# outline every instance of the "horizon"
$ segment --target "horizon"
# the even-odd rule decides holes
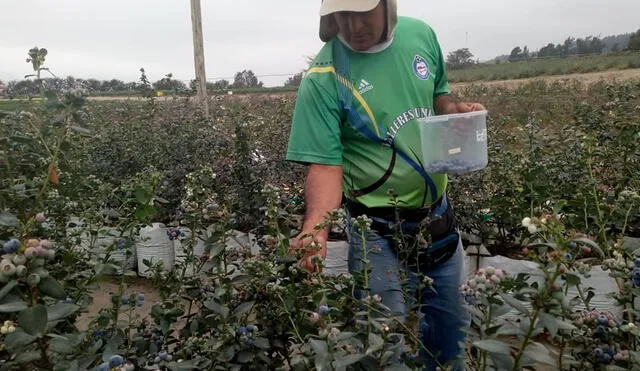
[[[188,2],[180,3],[167,0],[155,1],[151,7],[148,2],[116,0],[109,3],[88,3],[72,0],[53,5],[45,0],[27,0],[0,7],[5,15],[0,31],[12,37],[0,40],[0,81],[21,80],[33,70],[25,61],[29,49],[35,46],[49,50],[46,64],[56,76],[104,80],[139,81],[139,68],[144,67],[150,81],[155,82],[171,72],[175,79],[187,83],[194,78],[190,10]],[[640,28],[640,22],[632,15],[640,13],[640,2],[629,4],[624,0],[615,0],[608,3],[608,15],[604,15],[597,0],[578,1],[574,0],[557,1],[543,0],[513,3],[508,0],[487,0],[480,4],[467,0],[449,4],[432,3],[427,7],[417,0],[399,0],[399,15],[422,19],[434,28],[445,56],[452,51],[466,47],[482,62],[508,54],[515,46],[526,47],[535,52],[549,43],[559,44],[569,37],[579,38],[615,36],[635,32]],[[250,0],[238,0],[232,4],[219,4],[203,1],[202,8],[206,71],[208,82],[224,79],[232,82],[234,73],[251,69],[266,87],[280,86],[291,76],[306,69],[306,57],[315,55],[323,44],[317,37],[317,12],[320,4],[275,0],[267,5]],[[284,13],[284,22],[275,19]],[[544,23],[539,17],[544,14]]]

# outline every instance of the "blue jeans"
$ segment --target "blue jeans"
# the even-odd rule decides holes
[[[459,240],[456,253],[450,258],[436,267],[416,274],[412,269],[406,269],[406,264],[398,258],[398,254],[390,236],[382,236],[373,229],[365,234],[366,240],[367,258],[369,262],[369,281],[370,295],[380,295],[383,304],[391,310],[393,316],[404,322],[406,318],[408,305],[417,303],[416,299],[420,299],[421,316],[419,326],[423,345],[437,357],[437,362],[445,366],[452,365],[454,370],[463,370],[465,331],[470,324],[470,317],[464,306],[464,299],[458,288],[465,281],[464,252],[461,240]],[[347,216],[347,231],[349,242],[348,265],[350,274],[362,271],[364,252],[360,233],[355,231],[349,216]],[[426,364],[425,370],[435,370],[437,364],[424,349],[420,354]],[[425,275],[433,280],[433,287],[417,290],[420,275]],[[402,231],[406,234],[416,233],[419,223],[404,223]],[[391,221],[370,218],[388,225]]]

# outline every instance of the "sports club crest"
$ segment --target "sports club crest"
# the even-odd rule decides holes
[[[430,74],[429,66],[427,62],[424,58],[419,55],[416,55],[413,62],[413,69],[419,79],[425,80],[429,78]]]

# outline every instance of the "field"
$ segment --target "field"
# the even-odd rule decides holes
[[[614,70],[635,69],[640,68],[640,52],[626,52],[612,55],[593,55],[583,56],[553,57],[519,61],[515,62],[491,63],[478,64],[469,68],[449,71],[449,77],[452,82],[463,82],[520,79],[542,76],[561,75],[580,73],[600,72]]]
[[[0,341],[0,366],[4,369],[208,369],[212,370],[295,369],[419,369],[421,346],[412,316],[406,324],[390,318],[375,297],[356,298],[351,290],[366,283],[368,277],[305,272],[288,252],[289,239],[299,227],[304,207],[302,192],[305,168],[284,161],[295,94],[224,96],[211,98],[209,119],[195,108],[191,99],[88,100],[78,95],[49,94],[43,103],[0,102],[0,240],[3,244],[0,283],[0,310],[4,323]],[[552,369],[634,369],[640,361],[640,329],[636,326],[640,312],[640,253],[624,242],[640,236],[640,79],[601,79],[585,81],[569,78],[501,84],[457,84],[457,95],[488,106],[489,167],[479,172],[450,178],[450,191],[466,246],[483,244],[491,253],[534,261],[544,274],[542,283],[518,272],[504,272],[498,266],[481,270],[461,288],[473,317],[466,361],[468,370],[509,369],[545,365]],[[580,284],[596,264],[618,279],[618,312],[604,312],[590,304],[595,289]],[[171,265],[138,259],[156,245],[171,247]],[[254,234],[259,253],[246,246],[229,247],[236,232]],[[326,221],[333,226],[332,240],[345,239],[338,210]],[[147,279],[133,278],[123,272],[134,270],[151,274]],[[402,353],[401,366],[391,366],[395,353]],[[151,243],[141,237],[153,225]],[[503,316],[515,310],[517,318]]]

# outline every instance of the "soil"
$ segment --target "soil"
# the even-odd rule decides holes
[[[93,291],[93,302],[89,307],[87,312],[82,314],[77,320],[76,324],[81,331],[86,330],[94,317],[96,317],[101,309],[110,307],[111,293],[116,293],[118,289],[118,282],[116,278],[104,281],[99,283],[99,288]],[[142,307],[136,307],[133,311],[133,315],[140,315],[142,319],[150,314],[153,305],[161,300],[157,292],[154,288],[151,280],[140,277],[135,276],[131,277],[126,277],[127,287],[127,293],[142,293],[145,297]],[[126,319],[123,315],[122,319]]]

